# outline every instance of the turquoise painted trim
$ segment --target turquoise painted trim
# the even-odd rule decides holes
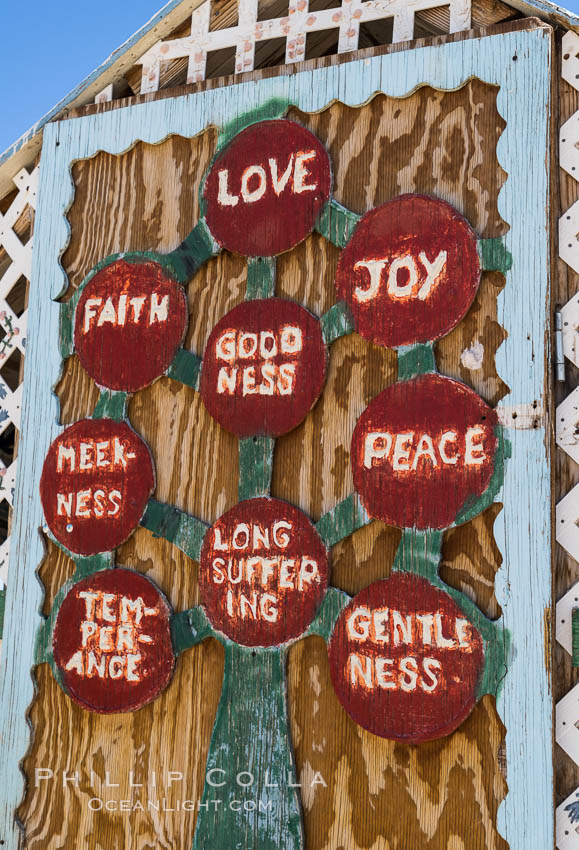
[[[340,614],[347,605],[351,601],[351,597],[342,590],[329,586],[316,617],[307,631],[305,636],[317,635],[323,637],[327,643],[330,639],[332,634],[337,620]]]
[[[211,624],[207,618],[201,605],[196,607],[174,614],[171,621],[171,630],[173,647],[176,655],[203,641],[208,637],[217,636]]]
[[[167,371],[167,376],[186,385],[191,387],[196,390],[199,390],[199,386],[202,364],[202,359],[199,355],[184,349],[179,349],[171,365]]]
[[[40,172],[39,200],[36,218],[21,437],[5,627],[0,674],[0,703],[3,707],[0,730],[0,828],[5,850],[18,850],[19,832],[13,816],[25,790],[19,766],[31,739],[25,715],[34,695],[30,670],[34,662],[34,636],[39,625],[42,591],[34,573],[43,556],[43,542],[35,530],[43,524],[38,485],[45,452],[59,431],[57,404],[51,390],[59,375],[58,307],[49,300],[68,285],[59,260],[69,241],[66,213],[73,200],[70,163],[104,150],[117,155],[140,139],[154,145],[171,133],[192,137],[209,125],[225,126],[235,108],[245,112],[277,97],[307,111],[318,111],[336,99],[352,107],[365,102],[377,91],[401,98],[423,83],[442,89],[457,88],[473,75],[498,86],[497,105],[507,125],[498,143],[499,162],[508,176],[499,196],[499,210],[511,227],[504,241],[514,261],[498,303],[498,320],[509,334],[497,354],[497,370],[510,389],[506,404],[544,402],[543,351],[548,302],[549,240],[545,211],[548,207],[548,123],[550,111],[551,31],[541,27],[374,57],[320,69],[243,83],[47,125]],[[497,596],[503,611],[503,623],[513,636],[514,655],[497,702],[507,732],[506,741],[509,792],[499,812],[499,826],[512,850],[542,850],[550,845],[553,833],[551,739],[552,712],[543,641],[544,612],[550,605],[550,475],[545,428],[511,431],[513,459],[506,467],[501,512],[494,527],[504,562],[497,576]]]

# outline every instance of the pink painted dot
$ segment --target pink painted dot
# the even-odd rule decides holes
[[[362,11],[359,9],[353,13],[352,17],[356,19],[360,18],[362,15]]]
[[[310,15],[307,20],[306,23],[308,26],[312,26],[315,22],[316,20],[316,16],[314,15]]]

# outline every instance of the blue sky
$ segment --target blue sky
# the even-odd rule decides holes
[[[37,0],[21,3],[11,3],[7,0],[1,0],[0,23],[3,35],[0,59],[0,152],[4,150],[97,66],[117,47],[137,30],[164,5],[163,0],[101,0],[97,3],[88,3],[81,0],[59,0],[55,3]],[[560,4],[579,14],[579,0],[560,0]]]

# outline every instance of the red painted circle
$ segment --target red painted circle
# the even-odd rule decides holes
[[[479,396],[462,383],[436,374],[426,374],[411,380],[393,384],[372,400],[358,421],[352,438],[351,455],[355,487],[370,515],[388,524],[403,527],[442,529],[452,524],[460,511],[484,492],[491,479],[497,442],[494,430],[498,422],[496,414]]]
[[[71,551],[83,555],[90,555],[113,550],[126,540],[138,525],[155,484],[154,468],[149,449],[140,437],[126,424],[108,419],[86,420],[78,422],[65,430],[52,444],[45,459],[40,484],[41,499],[47,523],[54,536]]]
[[[426,579],[407,573],[394,573],[386,580],[373,583],[354,598],[340,615],[329,644],[329,655],[332,683],[341,704],[358,725],[381,737],[412,744],[444,737],[454,731],[468,716],[475,704],[477,687],[484,665],[483,643],[480,634],[466,619],[450,595],[432,585]]]
[[[170,618],[171,610],[163,595],[148,578],[132,570],[118,568],[97,573],[76,583],[67,594],[58,612],[53,635],[53,654],[64,688],[73,700],[85,709],[100,713],[136,711],[158,696],[171,680],[175,663],[171,640]]]
[[[461,321],[472,303],[480,283],[480,265],[477,249],[477,238],[469,223],[452,207],[441,200],[420,195],[403,195],[365,214],[357,226],[352,238],[340,257],[336,280],[339,298],[345,300],[354,318],[356,329],[365,338],[379,345],[391,348],[437,339],[445,335]]]
[[[277,436],[289,432],[303,420],[318,398],[325,380],[327,356],[319,320],[298,304],[277,298],[242,302],[222,318],[212,331],[204,354],[200,386],[202,398],[210,414],[226,429],[241,437],[262,434]]]
[[[219,519],[206,535],[201,554],[199,580],[201,600],[207,615],[214,627],[239,644],[247,646],[271,646],[283,644],[300,636],[312,622],[326,592],[329,570],[327,551],[313,524],[300,510],[282,501],[269,498],[256,498],[239,503]]]
[[[255,123],[239,133],[214,161],[205,183],[203,194],[207,203],[206,218],[210,231],[218,243],[229,250],[245,256],[273,256],[289,250],[308,236],[330,195],[332,179],[330,161],[326,150],[317,138],[302,126],[291,121],[281,119]]]
[[[182,287],[165,272],[160,264],[149,260],[138,262],[118,260],[100,270],[84,286],[75,314],[74,343],[84,369],[100,386],[119,391],[134,392],[146,386],[162,375],[171,363],[184,336],[188,318],[187,300]]]

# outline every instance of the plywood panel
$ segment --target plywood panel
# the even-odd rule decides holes
[[[222,650],[209,640],[180,658],[175,679],[159,700],[132,716],[88,716],[63,695],[45,667],[37,671],[38,696],[29,715],[36,734],[24,767],[29,783],[19,814],[31,849],[92,845],[107,848],[189,847],[195,830],[195,812],[173,811],[177,800],[200,798],[206,754],[222,678]],[[504,731],[490,696],[485,698],[455,736],[420,748],[385,742],[358,729],[339,707],[329,681],[327,654],[320,640],[311,638],[291,649],[289,663],[290,712],[298,770],[303,786],[307,850],[327,850],[419,846],[435,850],[505,848],[496,828],[496,810],[506,790],[498,753]],[[458,91],[442,93],[425,86],[402,101],[380,95],[356,110],[338,103],[314,116],[293,110],[290,116],[315,132],[332,156],[337,199],[359,213],[405,191],[436,194],[455,205],[483,237],[499,236],[507,229],[497,210],[497,196],[505,177],[496,158],[496,144],[504,125],[496,110],[496,89],[474,79]],[[100,155],[74,165],[75,199],[69,214],[72,240],[62,262],[74,287],[100,257],[124,249],[172,250],[197,221],[198,184],[214,150],[217,136],[211,129],[192,140],[173,137],[155,147],[140,143],[123,156]],[[315,519],[352,491],[348,446],[355,421],[368,400],[397,377],[395,356],[352,335],[333,346],[324,396],[304,423],[277,443],[272,494],[298,505]],[[157,463],[157,498],[211,521],[237,501],[237,442],[210,419],[195,391],[164,378],[131,399],[129,420],[148,442]],[[439,369],[472,385],[492,405],[507,391],[495,369],[494,354],[504,334],[497,322],[496,298],[505,282],[499,274],[487,274],[464,324],[437,346]],[[464,528],[447,533],[444,550],[445,576],[450,583],[468,590],[491,615],[499,614],[492,582],[501,559],[491,533],[498,506]],[[245,297],[245,262],[224,254],[207,264],[188,287],[191,319],[187,345],[201,353],[214,322]],[[331,305],[338,250],[315,235],[278,261],[278,294],[296,300],[319,314]],[[142,571],[158,583],[178,610],[197,603],[197,564],[141,528],[118,552],[118,562]],[[351,593],[389,574],[400,533],[376,522],[333,549],[333,584]],[[74,358],[67,363],[58,389],[64,423],[91,413],[97,392]],[[124,814],[89,810],[91,797],[119,801],[132,798],[166,800],[166,811]],[[70,570],[70,562],[50,547],[40,573],[50,600]],[[480,370],[468,368],[463,353],[478,342],[483,348]],[[56,779],[35,785],[34,770],[40,766],[53,769]],[[135,783],[156,780],[156,788],[130,790],[130,769]],[[65,770],[68,778],[78,771],[79,783],[61,781]],[[326,784],[310,785],[317,770]]]

